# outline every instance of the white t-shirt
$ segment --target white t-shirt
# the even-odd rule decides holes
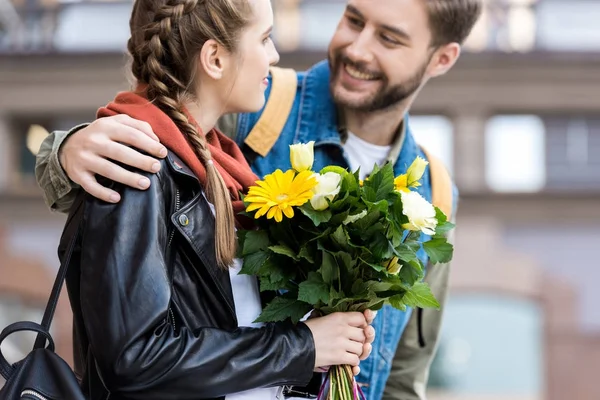
[[[260,314],[262,310],[262,306],[257,281],[255,277],[248,275],[238,274],[242,266],[242,260],[235,259],[234,264],[229,270],[236,313],[239,327],[259,327],[263,324],[253,322]],[[263,388],[227,395],[225,400],[274,400],[283,399],[282,388],[274,387],[272,388]]]
[[[350,172],[354,172],[360,167],[359,179],[363,179],[371,173],[375,164],[382,166],[387,161],[392,145],[383,146],[372,144],[362,139],[351,132],[347,132],[347,139],[343,146],[350,165]]]

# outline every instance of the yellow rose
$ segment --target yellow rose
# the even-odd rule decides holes
[[[422,185],[419,181],[422,177],[425,171],[426,166],[429,164],[426,160],[421,157],[417,157],[409,167],[406,174],[401,175],[395,178],[394,183],[397,190],[403,192],[408,192],[410,187],[418,187]]]
[[[387,272],[391,274],[395,275],[399,273],[403,265],[399,263],[397,257],[394,257],[388,261],[386,265]]]
[[[302,143],[298,144],[290,145],[290,159],[293,169],[299,172],[311,170],[314,160],[314,141],[311,141],[305,144]]]

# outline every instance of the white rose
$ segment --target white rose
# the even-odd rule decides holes
[[[318,174],[314,174],[318,182],[313,190],[314,194],[310,201],[312,206],[315,210],[326,210],[329,206],[327,200],[332,201],[339,192],[340,190],[341,175],[334,172],[328,172],[322,175]]]
[[[409,220],[409,222],[403,225],[403,228],[413,231],[421,231],[428,235],[433,235],[438,222],[436,218],[436,212],[434,206],[430,203],[418,193],[410,191],[412,192],[401,192],[401,198],[403,206],[403,214],[407,216]]]
[[[298,144],[290,145],[290,161],[293,168],[295,170],[298,172],[309,170],[312,168],[314,160],[314,141],[311,141],[305,144],[302,143]]]

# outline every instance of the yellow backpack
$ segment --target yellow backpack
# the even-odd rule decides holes
[[[270,96],[265,106],[263,113],[245,140],[245,144],[249,146],[252,150],[263,157],[267,155],[277,140],[284,127],[295,99],[297,87],[297,75],[295,70],[286,68],[272,67],[271,71],[272,79]],[[453,208],[453,190],[452,181],[449,173],[439,158],[432,155],[425,148],[421,147],[429,162],[432,191],[432,203],[445,213],[449,220],[452,218]]]

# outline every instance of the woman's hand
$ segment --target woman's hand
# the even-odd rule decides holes
[[[313,334],[316,355],[315,362],[315,371],[326,371],[330,365],[352,365],[355,376],[360,372],[359,363],[370,355],[375,334],[374,328],[370,326],[377,313],[368,310],[363,313],[354,312],[336,313],[323,317],[315,317],[314,314],[305,322]]]

